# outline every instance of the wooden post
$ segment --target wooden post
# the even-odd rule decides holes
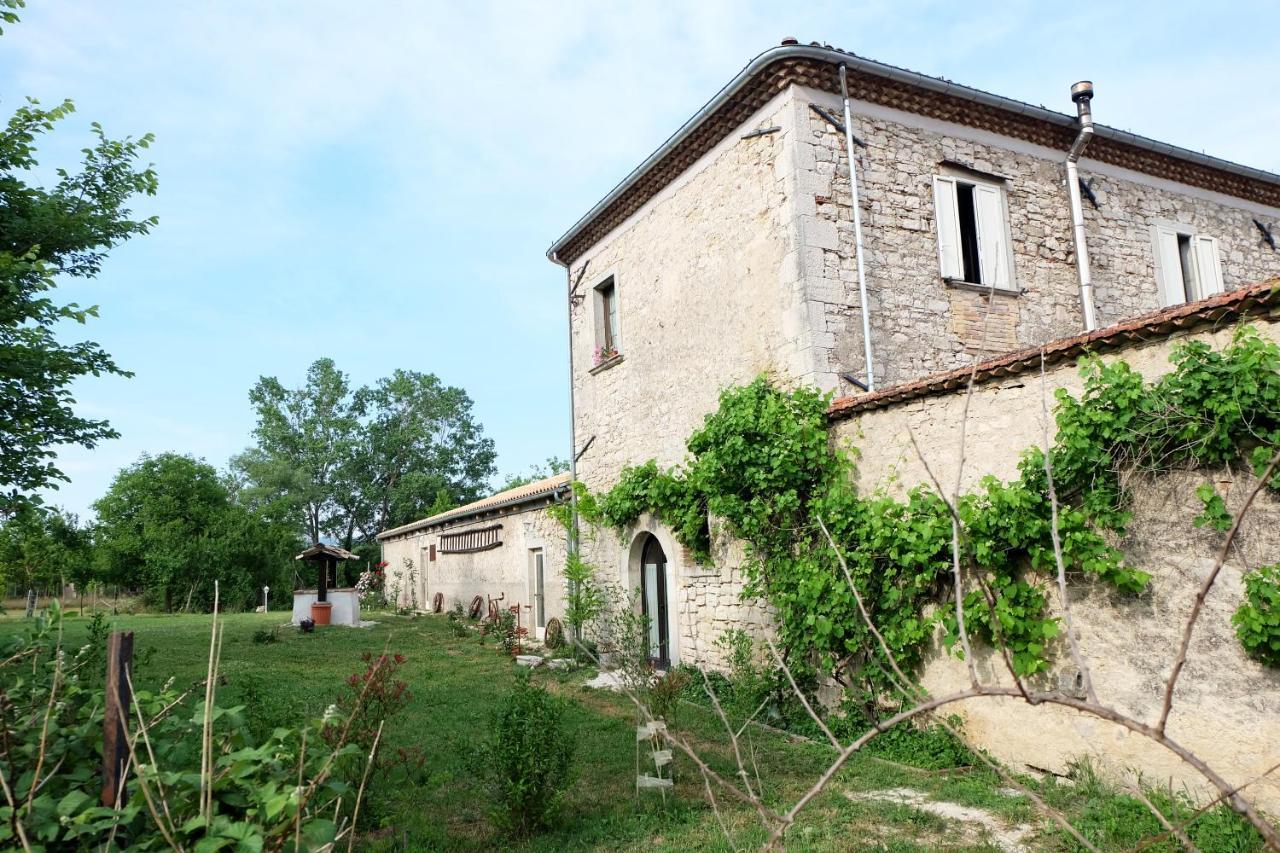
[[[327,602],[329,562],[329,558],[322,553],[317,563],[319,571],[317,597],[318,602]]]
[[[124,806],[127,796],[122,780],[129,753],[125,730],[132,701],[127,673],[131,674],[134,633],[130,632],[112,632],[108,640],[105,697],[102,786],[101,801],[104,807],[115,808],[119,794],[119,806]]]

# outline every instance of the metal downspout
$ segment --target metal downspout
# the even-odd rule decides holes
[[[572,296],[573,284],[570,265],[561,261],[553,251],[549,256],[552,261],[565,269],[567,286],[565,295],[567,308],[568,362],[570,417],[570,439],[569,462],[570,484],[570,524],[567,533],[567,555],[572,556],[577,554],[579,518],[578,517],[575,484],[577,480],[576,467],[578,453],[576,442],[576,418],[574,392],[573,341],[572,318]]]
[[[839,67],[839,75],[843,106],[845,138],[850,177],[852,216],[854,228],[856,261],[860,300],[865,362],[866,387],[868,392],[875,390],[868,300],[864,267],[864,256],[856,160],[855,156],[850,102],[847,86],[847,66],[842,63]]]
[[[1094,93],[1092,82],[1082,80],[1071,87],[1071,98],[1077,105],[1080,129],[1066,159],[1066,178],[1070,201],[1074,241],[1080,285],[1080,299],[1085,332],[1091,332],[1097,328],[1093,286],[1087,248],[1084,217],[1077,163],[1094,135],[1090,104]]]

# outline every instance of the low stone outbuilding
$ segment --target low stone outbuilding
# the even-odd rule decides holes
[[[563,618],[566,532],[548,508],[569,498],[569,474],[562,474],[510,489],[461,507],[379,533],[386,568],[388,594],[394,596],[400,606],[433,611],[438,594],[441,609],[448,610],[459,602],[466,608],[479,595],[487,608],[489,599],[499,600],[501,607],[519,606],[521,624],[540,638],[549,618]]]

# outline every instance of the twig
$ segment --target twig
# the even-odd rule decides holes
[[[1256,496],[1267,486],[1280,463],[1280,449],[1273,456],[1265,471],[1248,495],[1244,503],[1235,516],[1212,569],[1202,584],[1184,628],[1182,639],[1166,685],[1160,716],[1154,729],[1163,735],[1172,706],[1173,696],[1177,681],[1186,662],[1191,637],[1207,596],[1224,564],[1236,535]]]
[[[1058,591],[1066,629],[1069,649],[1075,666],[1081,672],[1084,691],[1090,701],[1097,702],[1091,675],[1087,662],[1080,651],[1075,632],[1066,583],[1066,572],[1059,527],[1059,505],[1054,483],[1051,458],[1052,452],[1049,435],[1049,412],[1047,400],[1045,373],[1045,353],[1043,347],[1040,352],[1042,421],[1044,448],[1043,452],[1044,466],[1051,509],[1051,536],[1057,572]]]
[[[792,673],[777,650],[775,645],[770,638],[766,637],[766,643],[779,666],[785,674],[791,687],[806,711],[834,747],[840,749],[840,743],[830,729],[811,706],[803,692],[799,687]]]
[[[351,821],[351,831],[348,846],[348,853],[352,852],[355,839],[361,800],[370,771],[373,765],[385,722],[383,719],[379,724],[358,789]]]

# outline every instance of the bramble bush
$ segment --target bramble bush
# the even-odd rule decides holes
[[[339,800],[354,800],[353,780],[338,772],[348,756],[358,755],[359,747],[326,734],[344,722],[334,714],[293,728],[279,728],[257,741],[241,707],[212,708],[212,811],[203,816],[200,809],[204,704],[168,685],[157,691],[138,690],[129,729],[136,748],[127,804],[118,811],[100,806],[97,793],[101,770],[104,696],[99,678],[87,668],[102,659],[89,645],[71,653],[61,647],[61,613],[56,605],[39,617],[29,633],[8,638],[0,648],[0,770],[11,794],[0,807],[0,846],[21,846],[22,840],[47,850],[97,849],[115,844],[138,850],[168,849],[175,845],[198,849],[277,849],[298,839],[303,849],[317,849],[334,841],[340,829],[332,819]],[[146,742],[137,734],[138,717],[146,721]]]

